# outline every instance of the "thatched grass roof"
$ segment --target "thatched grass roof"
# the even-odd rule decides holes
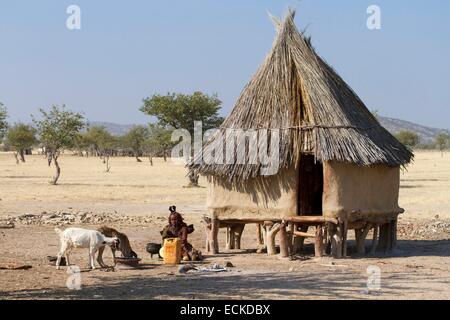
[[[287,167],[297,162],[301,153],[312,153],[319,162],[332,160],[366,166],[377,164],[386,164],[390,166],[401,166],[410,162],[414,155],[387,131],[383,128],[357,95],[331,67],[317,54],[307,38],[297,30],[294,21],[295,11],[290,10],[283,22],[273,19],[278,33],[271,51],[262,65],[244,89],[231,113],[221,127],[222,131],[229,128],[242,129],[280,129],[280,167]],[[261,164],[198,164],[190,167],[203,174],[245,179],[259,176]],[[196,154],[197,161],[202,155]],[[213,140],[210,144],[220,143]]]

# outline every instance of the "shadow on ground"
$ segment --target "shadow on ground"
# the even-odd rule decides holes
[[[444,240],[397,240],[397,248],[392,252],[386,252],[386,253],[377,251],[375,254],[363,256],[359,256],[356,254],[355,241],[352,240],[348,241],[348,254],[353,258],[362,258],[373,257],[390,259],[388,258],[409,257],[423,257],[427,256],[450,257],[450,239]],[[370,251],[370,245],[371,240],[366,240],[366,252]]]
[[[224,275],[190,274],[161,277],[150,276],[128,277],[117,282],[85,287],[78,291],[66,289],[54,289],[22,290],[0,293],[6,299],[14,298],[25,299],[162,299],[342,299],[359,298],[364,299],[373,297],[363,292],[366,288],[365,279],[352,273],[330,272],[304,272],[243,274],[239,275],[234,272]],[[391,277],[389,281],[384,281],[381,295],[401,295],[401,292],[418,290],[413,285],[418,281],[424,281],[426,277],[411,273],[403,273]]]
[[[325,269],[316,263],[304,265],[292,263],[296,270],[279,272],[267,271],[254,271],[234,269],[230,272],[217,274],[211,273],[164,274],[132,275],[121,275],[117,272],[111,280],[105,280],[100,284],[85,286],[79,291],[62,288],[48,288],[20,290],[4,292],[0,292],[0,297],[7,299],[159,299],[346,299],[355,298],[359,299],[376,298],[366,292],[367,278],[360,268],[337,268]],[[421,294],[424,290],[417,287],[418,283],[433,283],[445,288],[448,281],[446,277],[437,277],[427,272],[418,272],[414,270],[403,269],[384,275],[381,294],[376,296],[395,298],[400,298],[405,294]],[[450,240],[426,241],[399,240],[398,250],[390,255],[379,255],[374,258],[383,258],[387,263],[391,258],[406,257],[435,256],[450,256]],[[339,260],[338,264],[352,265],[351,259]],[[220,256],[232,256],[231,252]],[[367,259],[369,265],[371,259]]]

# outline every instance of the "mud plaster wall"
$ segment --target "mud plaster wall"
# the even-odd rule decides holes
[[[324,169],[323,216],[346,218],[350,220],[356,220],[367,217],[379,217],[396,216],[399,210],[398,202],[400,175],[400,171],[399,167],[390,167],[383,165],[378,165],[367,167],[361,167],[349,164],[334,162],[324,162]]]
[[[232,182],[228,182],[224,179],[213,177],[208,177],[207,209],[212,216],[222,219],[226,219],[252,217],[265,218],[281,217],[295,215],[297,211],[298,172],[296,168],[291,168],[280,171],[277,175],[265,177],[260,177],[248,180],[241,183]]]
[[[373,219],[395,218],[400,210],[398,203],[400,172],[399,167],[390,167],[383,165],[377,165],[369,167],[363,167],[335,162],[325,162],[323,166],[324,172],[323,215],[329,217],[347,218],[351,221],[368,218]],[[252,179],[240,183],[229,182],[224,179],[215,177],[208,177],[207,208],[210,214],[221,219],[246,218],[254,217],[263,218],[272,218],[296,215],[297,209],[298,183],[298,167],[281,170],[277,175]]]

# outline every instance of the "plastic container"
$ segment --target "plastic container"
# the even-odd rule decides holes
[[[180,264],[181,260],[181,240],[178,238],[168,238],[164,240],[163,253],[164,264],[171,264],[173,265]]]

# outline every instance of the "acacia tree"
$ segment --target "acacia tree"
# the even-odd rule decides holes
[[[190,95],[171,93],[164,96],[157,94],[143,100],[144,104],[140,109],[145,114],[156,117],[160,126],[167,129],[187,129],[192,137],[194,136],[194,121],[202,121],[202,133],[207,130],[219,127],[224,120],[219,114],[222,102],[218,98],[216,94],[211,96],[197,91]],[[192,170],[189,176],[191,186],[198,186],[199,175]],[[192,155],[194,151],[192,147]]]
[[[104,126],[93,126],[88,128],[88,129],[83,135],[86,142],[95,155],[99,156],[103,158],[106,151],[108,151],[111,147],[111,142],[113,139],[112,135],[108,132]]]
[[[445,150],[447,146],[450,142],[450,135],[447,133],[441,133],[437,136],[436,137],[436,144],[441,152],[441,156],[443,156],[443,151]]]
[[[6,108],[0,101],[0,143],[3,138],[5,133],[8,126],[8,125],[6,121],[7,116],[7,112]]]
[[[52,185],[56,185],[60,175],[61,171],[58,161],[59,154],[65,149],[72,149],[75,144],[76,138],[79,132],[84,126],[84,117],[80,114],[66,109],[65,105],[59,106],[53,105],[50,111],[39,109],[42,119],[38,120],[33,117],[33,121],[36,125],[40,140],[45,149],[49,165],[50,165],[53,160],[56,170],[56,174],[51,181]]]
[[[222,102],[218,99],[217,95],[210,96],[200,92],[195,92],[191,95],[170,93],[164,96],[157,94],[143,100],[144,104],[140,109],[145,114],[156,117],[159,125],[164,128],[169,129],[187,129],[193,137],[194,131],[194,121],[202,121],[202,127],[204,131],[209,129],[216,128],[223,122],[223,118],[219,116],[219,111]]]
[[[418,134],[412,131],[407,130],[403,130],[403,131],[398,132],[395,136],[399,142],[403,144],[408,147],[413,148],[420,142],[420,138]]]
[[[84,152],[86,152],[86,155],[88,158],[89,154],[90,143],[88,140],[86,136],[86,132],[82,133],[78,133],[75,138],[74,147],[73,147],[79,156],[83,157],[84,156]]]
[[[143,126],[139,125],[134,125],[123,138],[123,141],[128,148],[132,150],[133,153],[136,158],[137,162],[143,162],[139,158],[144,152],[144,148],[145,142],[149,136],[149,132],[147,128]]]
[[[15,151],[15,156],[18,164],[18,156],[20,156],[20,160],[25,163],[25,151],[33,146],[37,142],[36,135],[36,129],[31,126],[22,123],[18,123],[8,129],[6,137],[8,143]]]
[[[112,154],[113,154],[114,150],[117,145],[117,139],[111,134],[103,127],[100,134],[97,137],[97,142],[100,152],[101,156],[106,167],[106,172],[110,172],[111,167],[109,164],[109,159]]]
[[[148,156],[151,164],[153,167],[153,157],[156,156],[162,155],[165,162],[170,149],[174,144],[171,140],[171,130],[166,129],[158,124],[149,124],[148,132],[149,130],[148,138],[144,144],[144,151]]]

